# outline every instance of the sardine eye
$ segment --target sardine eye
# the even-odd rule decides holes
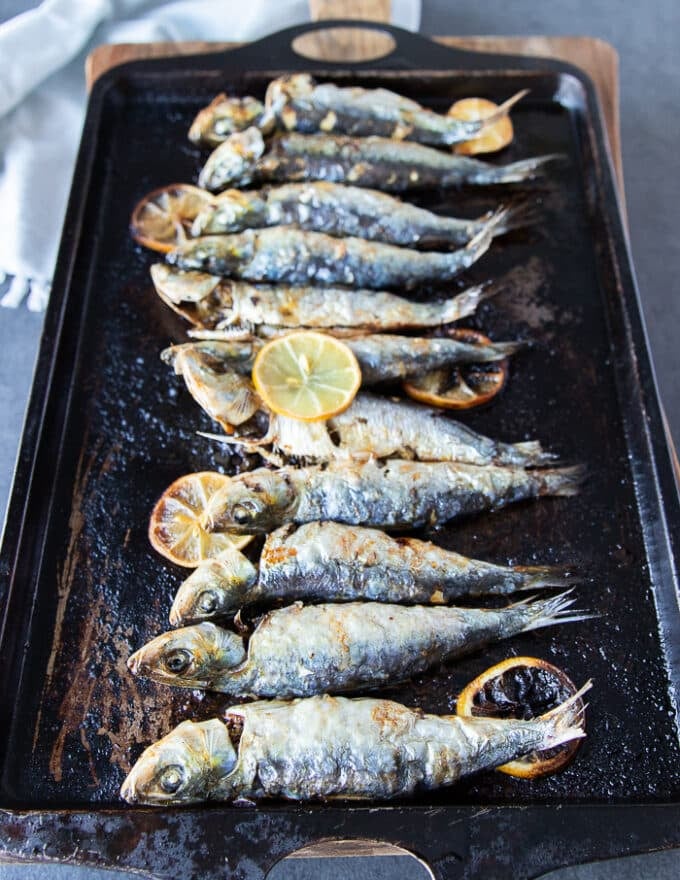
[[[192,659],[190,652],[184,649],[177,649],[170,652],[165,656],[163,661],[168,671],[174,674],[179,674],[186,670],[190,664]]]
[[[178,765],[171,765],[163,770],[159,780],[160,786],[165,793],[170,794],[176,793],[182,785],[184,781],[184,777],[183,768]]]
[[[214,613],[218,607],[218,599],[216,593],[209,590],[201,593],[197,604],[200,611],[207,614]]]
[[[235,505],[232,511],[232,515],[235,523],[239,525],[245,525],[249,523],[252,517],[253,513],[250,509],[243,505]]]

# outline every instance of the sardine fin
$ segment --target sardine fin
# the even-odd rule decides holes
[[[545,748],[551,748],[572,740],[585,737],[585,710],[588,705],[582,703],[582,696],[591,689],[593,681],[589,680],[574,694],[554,709],[541,716],[538,720],[548,723]]]
[[[570,497],[578,494],[587,474],[587,468],[580,464],[563,468],[547,469],[541,473],[542,484],[539,490],[539,495],[549,495]]]

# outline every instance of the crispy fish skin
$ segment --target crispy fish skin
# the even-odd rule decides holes
[[[330,419],[328,425],[339,446],[352,450],[354,454],[363,453],[380,457],[415,458],[422,461],[447,461],[452,460],[479,465],[497,464],[531,467],[549,464],[555,457],[542,449],[540,443],[533,441],[515,444],[507,444],[481,435],[437,409],[406,401],[396,401],[362,392],[355,399],[348,409]]]
[[[232,707],[225,712],[226,724],[217,719],[197,723],[186,721],[144,751],[123,784],[120,795],[128,802],[154,805],[189,804],[208,800],[229,801],[241,798],[283,798],[298,800],[341,798],[377,800],[408,796],[420,791],[451,785],[467,774],[496,767],[536,750],[544,750],[586,736],[582,696],[591,687],[589,682],[575,695],[547,714],[528,720],[430,715],[388,700],[323,696],[287,701],[264,701]],[[236,747],[230,738],[229,728],[242,730]]]
[[[521,468],[493,466],[483,467],[453,463],[422,463],[394,459],[386,462],[349,462],[304,468],[284,467],[277,470],[260,469],[233,477],[224,488],[213,496],[211,518],[204,526],[210,531],[232,531],[245,534],[268,532],[284,524],[325,520],[399,530],[445,522],[456,517],[500,508],[514,502],[546,495],[570,496],[576,494],[583,472],[581,467],[529,470]]]
[[[449,247],[453,245],[464,245],[482,231],[493,215],[489,214],[477,219],[462,219],[436,214],[378,191],[322,181],[271,187],[258,191],[226,190],[197,216],[192,226],[192,236],[240,232],[247,228],[288,225],[341,237],[350,236],[412,248]],[[516,225],[524,210],[523,206],[507,215],[505,223],[494,227],[494,235],[499,235]]]
[[[475,609],[446,606],[408,606],[367,602],[303,606],[301,602],[269,612],[258,622],[245,647],[242,636],[207,622],[161,634],[132,655],[127,662],[132,672],[167,684],[212,690],[236,696],[287,698],[346,692],[368,687],[378,687],[410,678],[448,659],[452,659],[486,645],[533,629],[585,619],[570,608],[573,602],[567,593],[547,599],[526,600],[502,609]]]
[[[232,135],[210,155],[199,175],[199,185],[216,193],[226,188],[278,182],[326,181],[333,183],[343,183],[394,193],[426,188],[454,188],[464,185],[491,185],[522,182],[542,175],[546,163],[563,158],[556,154],[533,157],[500,167],[474,158],[444,152],[421,144],[378,137],[355,138],[337,135],[308,135],[293,133],[274,137],[266,147],[260,132],[252,128]]]
[[[339,329],[362,331],[396,330],[438,326],[456,321],[473,313],[479,303],[495,293],[482,285],[472,286],[446,301],[417,303],[384,291],[356,290],[334,287],[251,284],[223,279],[206,273],[179,270],[165,264],[154,264],[151,268],[152,281],[159,296],[184,318],[200,329],[230,331],[235,327],[243,327],[260,334],[265,327],[267,336],[297,328],[323,329],[332,332]]]
[[[338,238],[319,232],[305,231],[289,226],[254,229],[232,234],[204,236],[189,240],[168,253],[166,258],[169,263],[185,270],[198,270],[217,275],[250,281],[292,284],[348,285],[379,290],[395,286],[412,288],[428,281],[442,282],[455,278],[460,272],[474,264],[490,248],[495,224],[504,222],[506,211],[500,210],[486,225],[484,229],[463,248],[449,252],[417,251],[354,237]]]
[[[524,590],[563,586],[567,583],[566,569],[553,566],[502,566],[469,558],[415,538],[393,538],[378,530],[329,522],[314,522],[297,526],[288,524],[267,535],[257,568],[239,551],[232,549],[219,557],[201,564],[180,586],[172,605],[170,623],[176,626],[232,615],[249,603],[278,600],[339,601],[367,600],[390,603],[425,604],[447,604],[463,596],[507,595]]]
[[[265,100],[267,108],[276,118],[280,126],[288,130],[311,133],[322,131],[327,133],[334,132],[356,136],[378,135],[389,138],[406,139],[435,146],[448,146],[474,138],[482,133],[484,128],[504,117],[515,103],[527,94],[526,90],[518,93],[498,108],[490,119],[461,120],[426,109],[416,102],[385,88],[339,87],[331,83],[317,83],[313,77],[303,73],[279,77],[269,84]]]

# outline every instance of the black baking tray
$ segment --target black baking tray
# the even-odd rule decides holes
[[[116,867],[163,877],[262,877],[275,861],[303,846],[329,838],[375,839],[398,845],[424,858],[437,878],[528,878],[558,866],[680,845],[680,752],[676,709],[680,667],[680,626],[676,571],[680,510],[639,303],[594,88],[583,72],[561,62],[454,51],[398,29],[379,25],[397,41],[392,55],[355,66],[309,63],[290,50],[291,40],[310,28],[292,28],[231,52],[122,65],[98,80],[90,100],[18,464],[0,561],[3,622],[0,650],[0,857]],[[185,338],[185,327],[152,293],[147,271],[154,257],[134,244],[126,231],[131,208],[145,192],[175,180],[193,180],[205,156],[185,139],[194,113],[220,90],[261,95],[269,78],[294,69],[342,83],[390,87],[441,111],[463,95],[480,94],[500,100],[524,86],[532,90],[513,112],[517,135],[501,161],[559,151],[566,158],[544,181],[525,188],[544,213],[543,224],[502,238],[459,285],[490,277],[504,277],[506,290],[469,322],[497,338],[526,338],[533,345],[515,358],[510,384],[491,406],[464,416],[471,427],[510,442],[536,436],[566,460],[586,462],[590,472],[580,497],[529,503],[442,529],[435,539],[466,554],[497,561],[575,563],[585,576],[578,603],[600,616],[573,626],[532,632],[384,694],[432,712],[449,712],[460,688],[487,666],[511,654],[533,654],[556,662],[578,683],[594,679],[586,740],[575,761],[556,777],[528,782],[495,773],[481,774],[449,789],[393,804],[215,806],[187,809],[130,809],[120,802],[117,789],[140,750],[185,717],[206,718],[218,713],[224,701],[131,678],[124,665],[129,652],[165,628],[172,595],[185,572],[166,563],[147,545],[146,526],[154,500],[173,479],[192,470],[229,469],[233,463],[194,432],[212,426],[158,359],[160,348]],[[500,191],[465,191],[421,197],[422,204],[474,216],[499,201]]]

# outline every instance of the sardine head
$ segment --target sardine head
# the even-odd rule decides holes
[[[264,107],[260,101],[250,96],[228,98],[223,92],[215,98],[210,104],[199,112],[191,125],[188,136],[193,143],[199,144],[204,143],[213,144],[221,140],[234,132],[240,132],[255,124],[264,111]]]
[[[278,527],[294,509],[298,500],[296,488],[286,468],[282,468],[277,471],[270,471],[263,468],[231,478],[230,483],[212,496],[210,504],[210,514],[203,526],[209,531],[228,531],[243,534],[252,534],[269,532]]]
[[[258,128],[252,127],[243,131],[232,134],[214,150],[201,170],[198,181],[199,186],[215,192],[232,185],[242,185],[250,182],[257,162],[264,155],[265,145],[262,134]]]
[[[259,226],[258,215],[264,213],[266,208],[264,202],[253,192],[246,193],[236,189],[229,189],[219,194],[213,203],[207,206],[197,215],[192,224],[191,235],[195,237],[215,233],[220,234],[243,231],[250,225]]]
[[[148,643],[132,655],[127,662],[128,667],[134,674],[145,675],[168,684],[189,687],[210,688],[225,673],[240,665],[247,657],[241,636],[206,622],[164,633]]]
[[[237,754],[225,725],[218,718],[199,723],[185,721],[169,734],[146,749],[136,763],[122,785],[120,795],[130,803],[163,804],[186,804],[207,800],[222,778],[230,773],[236,764]]]
[[[195,272],[186,272],[170,266],[164,263],[158,263],[151,266],[150,272],[153,284],[159,296],[172,307],[188,303],[197,303],[209,296],[222,281],[219,277],[207,273]]]
[[[175,597],[170,614],[170,625],[179,626],[196,621],[233,614],[250,600],[250,594],[257,581],[257,570],[242,552],[229,548],[216,559],[208,560],[200,565],[181,585]]]

